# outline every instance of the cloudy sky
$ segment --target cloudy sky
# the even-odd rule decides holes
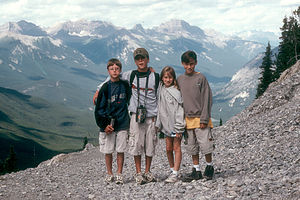
[[[300,0],[0,0],[0,25],[9,22],[16,22],[20,20],[26,20],[42,27],[49,27],[61,22],[80,20],[78,19],[97,20],[110,22],[115,25],[127,28],[131,28],[136,24],[141,24],[145,28],[151,28],[159,25],[172,19],[179,19],[184,20],[190,24],[205,29],[211,28],[226,34],[237,32],[250,30],[269,31],[280,33],[279,29],[282,25],[282,19],[286,16],[291,16],[292,11],[297,9],[300,4]]]

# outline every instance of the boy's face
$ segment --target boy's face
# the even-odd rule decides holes
[[[195,67],[197,64],[198,63],[194,60],[192,59],[190,59],[189,63],[182,62],[182,64],[184,67],[186,74],[193,74],[195,71]]]
[[[146,72],[148,69],[148,65],[149,59],[146,57],[139,55],[135,57],[134,60],[137,67],[138,67],[138,71],[142,72]]]
[[[110,76],[112,81],[114,81],[119,80],[119,76],[121,72],[121,68],[115,64],[108,67],[108,72]]]

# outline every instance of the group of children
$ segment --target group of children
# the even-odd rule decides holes
[[[135,180],[137,184],[142,184],[157,181],[150,170],[153,156],[155,155],[155,149],[157,142],[157,133],[162,132],[166,137],[166,151],[171,171],[171,173],[165,182],[173,183],[179,180],[179,170],[182,158],[181,143],[184,133],[187,138],[187,151],[192,156],[193,168],[191,173],[183,176],[182,181],[187,182],[203,178],[199,164],[199,152],[205,155],[207,165],[204,172],[205,179],[212,179],[214,175],[214,169],[212,164],[213,140],[211,132],[212,124],[211,119],[212,93],[208,82],[203,74],[195,71],[195,67],[197,64],[197,54],[193,51],[188,51],[182,54],[181,61],[185,69],[185,73],[177,78],[174,69],[169,66],[164,67],[160,75],[148,66],[149,60],[149,54],[145,48],[138,48],[133,53],[134,61],[138,69],[121,73],[122,69],[122,63],[117,59],[110,59],[107,64],[107,68],[109,76],[104,82],[99,85],[97,91],[94,96],[95,112],[95,117],[97,124],[100,128],[99,139],[100,151],[105,154],[105,160],[107,171],[107,175],[105,181],[109,183],[114,181],[118,184],[123,184],[123,178],[122,174],[124,159],[124,153],[128,148],[128,152],[133,155],[136,169]],[[112,155],[115,150],[117,153],[117,173],[114,177],[112,170],[112,164],[113,160]],[[145,153],[145,169],[143,174],[141,168],[141,155]]]

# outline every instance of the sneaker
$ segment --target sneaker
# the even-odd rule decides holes
[[[214,174],[214,167],[211,165],[207,165],[205,169],[204,176],[207,180],[211,180],[213,178]]]
[[[147,182],[156,182],[156,180],[150,171],[146,173],[143,174],[145,175],[143,175]]]
[[[142,185],[146,183],[146,181],[143,176],[141,172],[140,173],[136,173],[134,177],[137,184]]]
[[[117,174],[115,178],[116,178],[115,183],[118,184],[123,184],[124,182],[123,183],[123,178],[122,174]]]
[[[106,184],[107,183],[109,183],[113,182],[114,178],[114,176],[112,175],[107,175],[105,179]]]
[[[171,173],[167,179],[166,178],[165,182],[170,183],[174,183],[178,181],[178,176],[172,173]]]
[[[184,177],[183,177],[182,181],[185,182],[190,182],[194,180],[198,180],[203,178],[202,175],[201,171],[196,171],[196,170],[194,167],[192,170],[192,173],[189,174]]]

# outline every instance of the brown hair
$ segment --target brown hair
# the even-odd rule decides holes
[[[119,60],[115,58],[112,58],[108,61],[107,65],[107,69],[111,66],[113,66],[115,64],[121,68],[119,69],[122,69],[122,65],[120,61]]]
[[[167,73],[168,73],[173,77],[173,81],[172,85],[174,85],[178,90],[178,85],[176,79],[176,74],[174,69],[170,66],[167,66],[163,68],[160,75],[160,79],[162,83],[163,84],[164,84],[162,78],[163,80],[163,76]]]
[[[181,58],[181,62],[184,63],[189,64],[191,60],[191,59],[195,61],[196,63],[197,61],[197,56],[195,52],[190,50],[186,51],[186,52],[182,54]]]

